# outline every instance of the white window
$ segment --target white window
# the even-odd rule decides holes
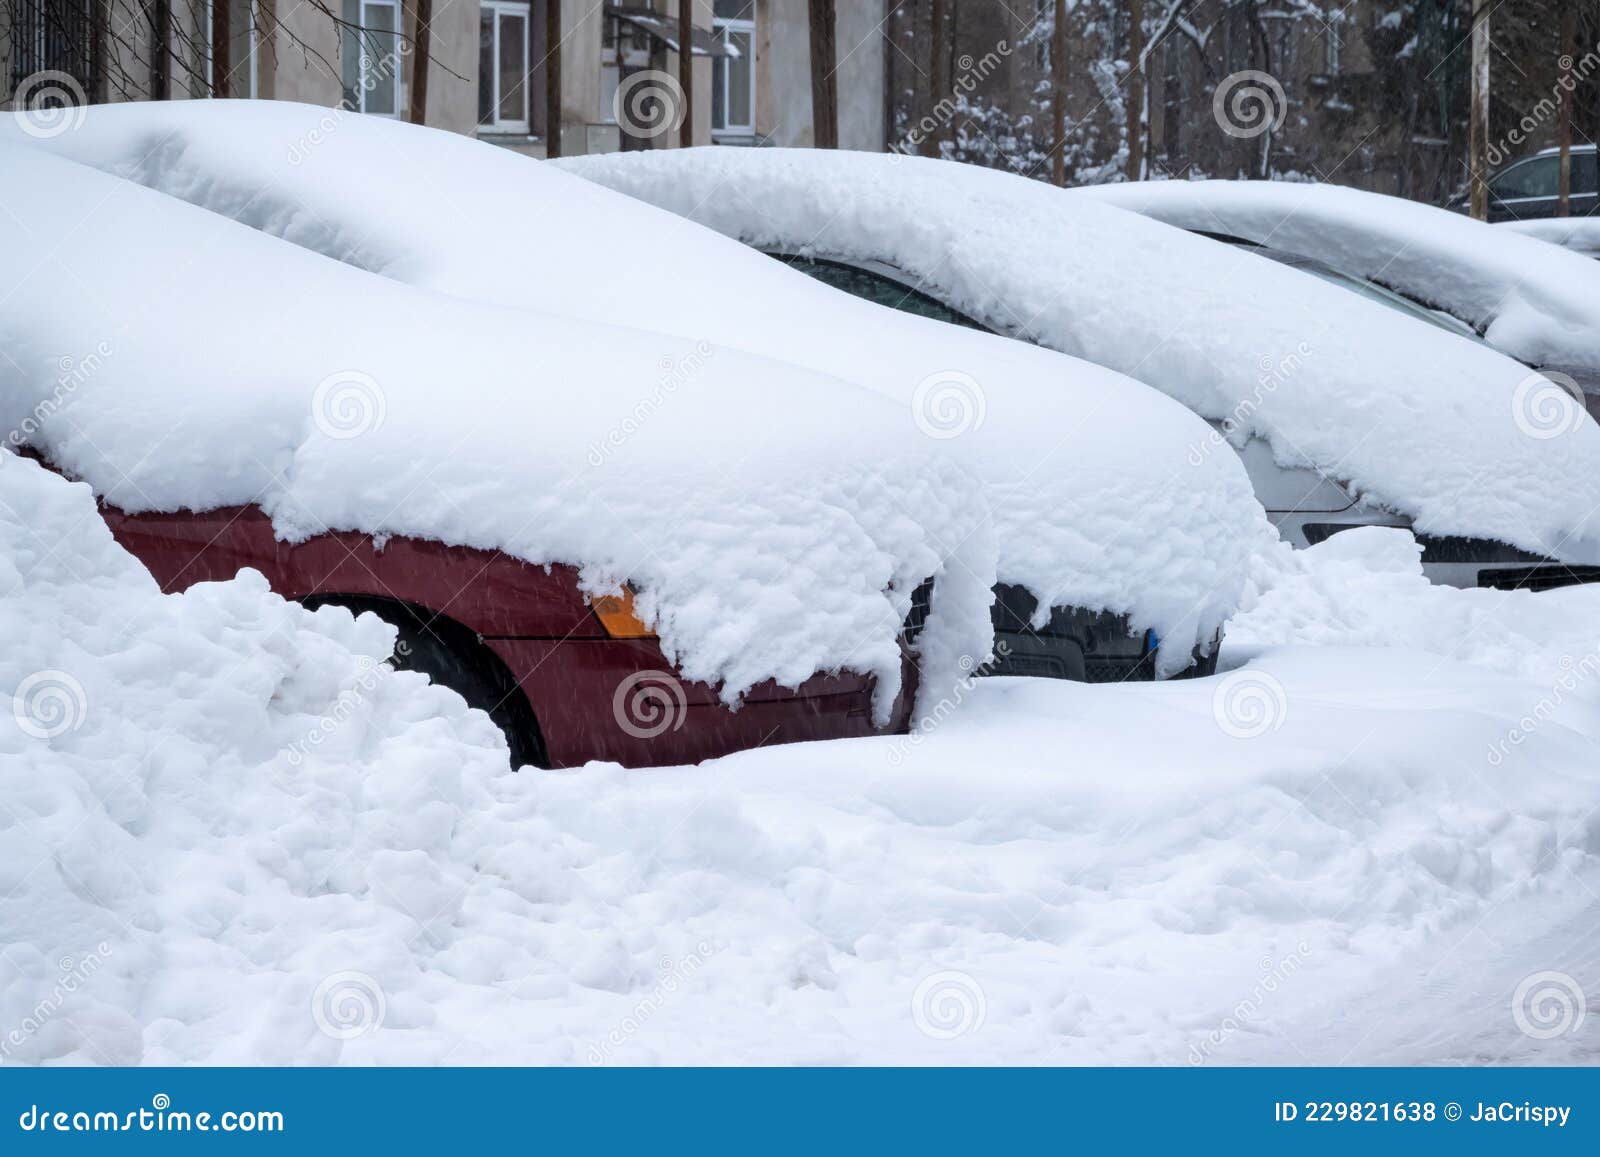
[[[254,98],[259,95],[257,53],[259,27],[258,0],[229,0],[229,48],[228,75],[226,79],[227,96],[238,98]],[[204,8],[204,58],[197,72],[194,96],[216,95],[213,65],[215,37],[214,6],[207,0],[200,0]]]
[[[529,71],[530,5],[524,0],[483,0],[480,6],[479,107],[478,125],[487,132],[527,134],[530,130],[528,75]]]
[[[755,25],[754,0],[715,0],[714,9],[713,36],[727,51],[728,55],[712,57],[712,137],[719,139],[752,138],[754,134],[755,84]]]
[[[400,10],[398,0],[343,0],[344,20],[358,26],[344,28],[342,52],[342,78],[345,106],[355,111],[382,116],[400,116],[402,109],[402,57],[400,53]]]

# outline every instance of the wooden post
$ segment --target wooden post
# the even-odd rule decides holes
[[[836,149],[838,145],[837,82],[836,65],[836,23],[835,0],[809,0],[809,20],[814,144],[816,148]]]
[[[1488,215],[1487,162],[1490,96],[1489,53],[1489,0],[1473,0],[1472,8],[1469,143],[1470,214],[1475,219],[1486,222]]]
[[[1557,142],[1559,153],[1559,177],[1556,217],[1570,217],[1572,116],[1574,78],[1572,69],[1576,46],[1576,4],[1568,3],[1562,6],[1559,23],[1558,67],[1561,60],[1567,62],[1561,70],[1559,89],[1559,113],[1557,125]]]
[[[546,0],[546,57],[544,62],[546,85],[546,157],[553,158],[561,157],[561,55],[561,0]]]
[[[929,84],[928,99],[928,120],[933,126],[922,142],[922,151],[926,156],[937,157],[940,151],[939,144],[943,134],[943,126],[939,119],[946,112],[939,107],[944,99],[946,72],[944,48],[945,0],[931,0]]]
[[[1065,186],[1065,106],[1067,67],[1066,0],[1055,0],[1054,7],[1055,26],[1052,47],[1052,139],[1053,143],[1052,168],[1052,183],[1058,187]]]
[[[1128,9],[1129,14],[1128,45],[1130,64],[1127,89],[1126,106],[1127,139],[1128,145],[1126,175],[1129,180],[1141,180],[1145,176],[1144,165],[1145,99],[1146,85],[1143,71],[1145,46],[1145,34],[1143,25],[1144,11],[1143,0],[1129,0]]]
[[[693,36],[693,0],[679,0],[678,42],[679,46],[679,80],[683,93],[682,123],[680,129],[680,145],[685,148],[692,147],[694,143],[693,80],[693,58],[692,54]]]
[[[414,27],[412,39],[412,50],[413,56],[408,120],[415,124],[425,124],[431,48],[431,25],[433,0],[415,0]]]
[[[211,38],[211,93],[214,98],[225,98],[228,94],[230,66],[229,56],[231,44],[229,25],[230,10],[228,0],[212,0]]]

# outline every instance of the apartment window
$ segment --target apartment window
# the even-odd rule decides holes
[[[626,77],[638,71],[650,68],[652,63],[652,43],[648,34],[636,24],[607,15],[603,22],[602,31],[600,113],[603,120],[609,123],[615,120],[614,110],[616,95],[621,82]]]
[[[343,0],[344,20],[358,26],[344,28],[341,65],[345,107],[359,112],[382,116],[399,116],[402,106],[402,60],[399,49],[400,9],[397,0]]]
[[[483,0],[480,6],[479,104],[478,126],[488,132],[526,134],[530,131],[529,88],[530,5],[524,0]]]
[[[726,48],[727,55],[712,57],[712,128],[714,138],[725,139],[750,138],[754,134],[755,81],[755,23],[754,0],[714,0],[713,37]]]
[[[65,72],[76,80],[89,100],[94,100],[98,87],[100,64],[96,42],[92,0],[13,0],[6,8],[12,32],[11,85],[13,91],[34,74],[47,71]]]
[[[258,0],[229,0],[228,34],[229,44],[226,96],[254,99],[258,94],[257,46],[258,42]],[[200,97],[216,95],[213,63],[216,38],[214,9],[209,0],[197,0],[197,22],[203,25],[204,36],[190,87],[192,96]]]

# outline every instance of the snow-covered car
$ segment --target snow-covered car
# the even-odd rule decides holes
[[[254,568],[284,597],[380,613],[400,627],[399,664],[426,671],[502,724],[517,759],[565,767],[598,758],[631,765],[688,762],[763,743],[904,731],[913,716],[913,693],[938,699],[990,653],[994,541],[978,480],[871,390],[712,343],[432,294],[332,259],[90,167],[0,140],[7,213],[0,215],[0,351],[0,470],[19,448],[94,489],[113,532],[168,591]],[[238,671],[239,695],[271,694],[269,673]],[[643,415],[635,407],[669,379],[672,402]]]
[[[1498,224],[1499,228],[1559,245],[1587,258],[1600,259],[1600,216],[1550,218],[1525,221],[1508,221]]]
[[[542,345],[518,321],[526,313],[546,313],[614,326],[619,320],[719,351],[703,360],[731,377],[734,357],[754,356],[864,387],[899,416],[891,448],[909,436],[981,482],[996,541],[992,575],[945,566],[932,589],[933,606],[957,580],[993,603],[996,659],[986,670],[1096,679],[1147,678],[1209,668],[1222,624],[1237,607],[1254,559],[1274,535],[1235,456],[1201,452],[1210,430],[1180,404],[1115,372],[1052,351],[879,308],[833,291],[704,228],[561,171],[453,134],[279,102],[200,102],[96,107],[80,127],[45,140],[12,133],[18,143],[122,176],[310,250],[324,263],[351,266],[422,293],[478,303],[498,317],[524,357],[538,363]],[[603,477],[619,446],[633,447],[633,426],[651,429],[701,391],[698,374],[662,374],[582,439],[597,476]],[[746,403],[772,406],[775,424],[795,406],[823,407],[846,445],[872,441],[851,408],[801,396],[775,398],[789,380],[749,373]],[[937,644],[924,632],[919,652]]]
[[[1490,226],[1439,208],[1394,197],[1334,185],[1251,181],[1164,181],[1086,188],[1074,191],[1211,237],[1267,247],[1271,254],[1290,254],[1364,292],[1374,287],[1426,311],[1452,318],[1491,346],[1570,390],[1573,406],[1548,393],[1550,404],[1576,422],[1580,405],[1600,420],[1600,265],[1529,238],[1525,227]]]
[[[1421,538],[1429,577],[1456,585],[1552,585],[1593,577],[1600,555],[1600,427],[1570,420],[1560,387],[1490,348],[1228,245],[1017,175],[913,157],[820,151],[702,149],[577,158],[558,163],[592,180],[684,215],[853,292],[925,313],[932,310],[1096,362],[1161,389],[1218,426],[1192,453],[1202,458],[1231,442],[1242,456],[1259,496],[1283,537],[1300,547],[1358,525],[1411,525]]]
[[[1488,183],[1488,218],[1490,222],[1527,221],[1555,218],[1558,210],[1560,148],[1550,147],[1510,163],[1491,176]],[[1570,168],[1569,211],[1572,217],[1590,216],[1600,210],[1600,190],[1597,186],[1596,146],[1592,143],[1580,143],[1570,147]],[[1468,213],[1469,194],[1464,191],[1451,198],[1447,207],[1459,213]]]

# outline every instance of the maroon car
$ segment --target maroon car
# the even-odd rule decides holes
[[[392,537],[380,548],[368,534],[328,533],[294,545],[276,539],[268,516],[256,507],[223,508],[204,513],[132,514],[102,507],[117,541],[144,563],[166,592],[181,590],[197,582],[230,579],[243,567],[255,568],[282,595],[310,606],[337,605],[377,613],[400,630],[394,665],[422,671],[487,712],[506,734],[514,763],[564,768],[599,759],[634,766],[688,763],[766,744],[906,731],[917,677],[906,638],[902,638],[904,685],[886,728],[872,726],[872,678],[857,674],[817,675],[792,689],[765,682],[747,691],[738,710],[728,709],[709,685],[681,680],[672,671],[655,637],[633,613],[631,595],[590,600],[579,590],[576,568],[534,566],[504,554],[403,537]]]

